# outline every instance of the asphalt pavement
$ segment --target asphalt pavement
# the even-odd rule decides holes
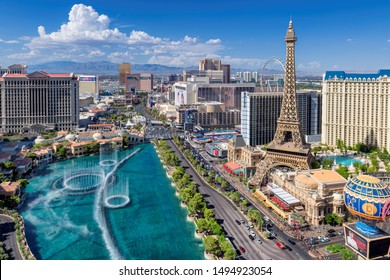
[[[232,202],[223,195],[214,189],[208,186],[193,168],[187,160],[181,153],[171,140],[168,140],[167,143],[181,160],[181,165],[186,168],[186,171],[198,185],[200,193],[204,195],[205,199],[209,205],[213,207],[216,219],[220,221],[221,224],[224,228],[227,235],[237,249],[240,246],[244,247],[245,252],[242,257],[249,260],[270,259],[288,260],[291,259],[304,259],[293,249],[292,251],[279,249],[276,245],[274,240],[265,240],[261,237],[263,243],[259,244],[257,240],[260,236],[259,232],[256,232],[256,238],[253,242],[249,237],[250,232],[243,224],[237,225],[236,220],[244,219],[245,223],[247,223],[247,221],[243,214],[234,206]]]
[[[8,253],[10,261],[11,260],[23,260],[23,258],[19,249],[16,238],[16,234],[14,228],[14,222],[13,218],[10,217],[5,215],[0,215],[1,240],[3,243],[5,247],[6,252]]]

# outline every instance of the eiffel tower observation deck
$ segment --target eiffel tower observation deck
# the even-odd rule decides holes
[[[259,162],[254,176],[251,182],[257,185],[261,184],[267,172],[272,168],[278,166],[287,166],[295,170],[302,170],[309,169],[312,161],[310,145],[306,144],[302,136],[301,125],[297,109],[296,92],[295,57],[295,43],[297,39],[293,26],[292,20],[290,20],[289,25],[285,39],[286,45],[285,84],[280,115],[277,123],[277,127],[273,141],[269,144],[263,160]]]

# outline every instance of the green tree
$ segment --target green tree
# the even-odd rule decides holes
[[[67,158],[67,154],[68,150],[66,146],[62,145],[60,145],[57,150],[56,156],[61,159],[63,159]]]
[[[338,140],[337,138],[336,143],[337,148],[341,150],[342,152],[346,147],[343,140],[339,139]]]
[[[236,257],[236,251],[232,248],[230,248],[226,250],[224,254],[224,258],[227,260],[234,260]]]
[[[346,166],[340,165],[336,171],[338,173],[346,179],[348,179],[349,175],[348,168]]]
[[[180,196],[181,200],[185,202],[185,203],[189,203],[188,202],[194,195],[193,190],[190,188],[183,188],[180,193]]]
[[[321,163],[319,161],[315,160],[313,160],[311,164],[312,169],[319,169],[321,167]]]
[[[340,253],[342,260],[352,260],[356,258],[356,256],[353,251],[350,250],[346,248],[342,250],[341,249]]]
[[[179,181],[183,176],[185,173],[185,171],[183,167],[182,166],[178,166],[180,167],[177,167],[175,171],[172,173],[172,177],[174,181],[175,182]]]
[[[180,190],[184,188],[189,185],[189,184],[191,181],[191,179],[189,175],[188,174],[184,174],[182,178],[176,182],[176,186],[178,190]]]
[[[15,164],[11,161],[8,161],[3,163],[4,168],[9,169],[14,169],[16,168]]]
[[[321,164],[322,164],[324,169],[331,169],[331,167],[333,164],[333,159],[329,158],[324,158],[323,160],[322,158]]]
[[[321,147],[317,146],[313,148],[312,151],[315,157],[317,154],[321,149]]]
[[[204,246],[205,250],[217,256],[221,255],[222,251],[222,250],[220,247],[218,240],[213,236],[206,236],[204,239]]]
[[[200,218],[197,222],[196,224],[198,229],[198,232],[203,233],[203,232],[207,232],[209,229],[209,224],[207,220],[203,218]]]
[[[240,206],[241,210],[245,209],[247,207],[248,203],[249,202],[245,199],[244,199],[240,202]]]
[[[230,193],[230,195],[229,195],[233,202],[237,205],[240,201],[241,196],[239,192],[235,191],[235,192]]]
[[[1,241],[0,243],[0,260],[8,260],[9,258],[9,256],[4,249],[4,245]]]
[[[16,196],[11,196],[7,198],[6,198],[5,202],[5,206],[9,208],[13,208],[17,206],[20,202],[20,198]]]
[[[221,184],[222,189],[225,190],[227,189],[229,184],[228,183],[225,179],[222,179]]]
[[[325,217],[325,222],[328,224],[332,225],[334,223],[334,219],[333,214],[327,214]]]
[[[35,153],[31,152],[28,153],[24,156],[27,158],[32,158],[30,159],[35,160],[37,156]]]
[[[343,217],[341,217],[335,214],[334,219],[333,219],[335,224],[340,225],[342,224],[344,220],[343,221]]]
[[[203,197],[200,193],[196,193],[193,198],[192,197],[188,203],[188,211],[189,211],[191,215],[198,215],[200,212],[201,214],[203,210],[206,206],[206,204]]]
[[[206,219],[210,219],[215,217],[214,211],[212,209],[206,208],[204,211],[204,216]]]
[[[337,253],[344,249],[345,249],[345,245],[344,247],[341,243],[336,243],[334,244],[330,244],[332,245],[325,246],[325,250],[326,249],[333,253]]]
[[[88,144],[83,148],[87,151],[87,153],[91,154],[95,154],[99,152],[100,146],[100,145],[97,141],[93,140],[94,141],[90,141],[92,142]]]
[[[28,183],[29,185],[29,181],[26,179],[20,179],[16,181],[20,183],[22,188],[24,188]]]
[[[222,234],[223,233],[223,229],[218,223],[215,219],[210,219],[210,228],[213,234],[218,235]]]

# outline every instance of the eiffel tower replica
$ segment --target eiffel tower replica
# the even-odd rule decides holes
[[[306,144],[302,137],[301,125],[297,110],[296,91],[295,60],[295,43],[296,39],[292,21],[290,19],[288,30],[285,38],[286,46],[286,58],[284,88],[281,111],[277,123],[277,127],[273,141],[269,143],[264,159],[257,164],[256,172],[250,182],[255,185],[261,185],[265,176],[270,169],[277,166],[286,166],[296,170],[305,170],[309,169],[313,158],[312,158],[310,146]]]

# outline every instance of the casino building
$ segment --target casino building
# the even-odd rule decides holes
[[[7,73],[0,77],[0,133],[13,132],[38,132],[46,130],[73,130],[77,129],[79,121],[79,82],[77,77],[73,74],[52,74],[42,71],[37,71],[30,74],[11,74]]]
[[[323,77],[322,104],[322,138],[321,142],[331,146],[337,146],[337,139],[342,139],[346,146],[353,146],[360,142],[370,145],[390,149],[390,70],[379,70],[379,72],[374,74],[357,74],[347,73],[343,71],[327,71]]]

